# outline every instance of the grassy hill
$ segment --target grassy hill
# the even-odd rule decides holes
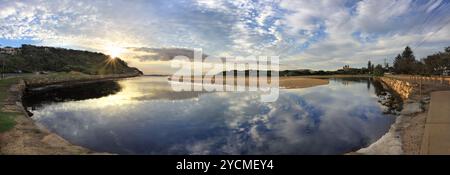
[[[129,73],[138,73],[143,74],[137,68],[129,67],[126,62],[118,58],[112,59],[105,54],[93,52],[51,47],[44,47],[29,45],[22,45],[22,47],[17,49],[17,54],[1,54],[1,59],[5,59],[6,65],[5,72],[37,72],[41,71],[60,72],[67,72],[74,71],[92,75],[122,74]]]

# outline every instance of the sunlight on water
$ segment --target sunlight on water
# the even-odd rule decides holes
[[[111,95],[93,99],[42,104],[33,111],[35,120],[72,142],[97,151],[125,154],[340,154],[366,146],[380,137],[386,132],[394,120],[393,116],[383,114],[384,107],[378,103],[375,88],[366,80],[351,81],[341,80],[332,80],[329,85],[303,89],[282,90],[276,103],[261,103],[258,94],[247,92],[242,93],[222,92],[211,93],[207,92],[173,92],[165,78],[149,77],[142,77],[119,81],[121,91]]]

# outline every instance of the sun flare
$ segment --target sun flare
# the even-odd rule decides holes
[[[116,46],[110,45],[106,47],[106,51],[108,55],[109,55],[113,58],[115,58],[121,56],[121,55],[125,50],[124,48]]]

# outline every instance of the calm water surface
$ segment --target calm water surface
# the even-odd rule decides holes
[[[115,82],[108,82],[71,88],[52,90],[27,96],[25,104],[34,115],[33,119],[71,142],[96,151],[124,154],[341,154],[364,147],[377,140],[387,131],[394,120],[394,116],[382,114],[386,107],[379,104],[377,94],[382,90],[368,79],[345,80],[341,79],[331,80],[329,85],[320,86],[304,89],[282,89],[277,103],[261,103],[259,94],[251,93],[216,92],[212,93],[196,92],[173,92],[165,77],[141,77]]]

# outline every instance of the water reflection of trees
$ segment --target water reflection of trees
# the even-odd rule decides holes
[[[27,90],[23,98],[23,102],[24,106],[33,108],[39,107],[43,105],[57,102],[74,101],[86,100],[87,99],[98,98],[110,95],[115,94],[121,91],[122,87],[115,81],[103,81],[105,82],[86,83],[80,84],[61,87],[57,87],[53,88],[50,87],[39,90]]]
[[[375,94],[379,97],[379,101],[380,103],[388,108],[386,112],[389,113],[394,113],[401,110],[402,102],[401,98],[394,92],[389,89],[385,88],[382,83],[378,80],[373,78],[366,78],[353,77],[349,78],[343,78],[333,79],[338,82],[339,82],[343,85],[348,86],[355,83],[366,83],[368,91],[369,90],[374,89]]]
[[[368,82],[369,84],[372,78],[355,77],[350,77],[346,78],[333,78],[332,80],[339,82],[343,85],[348,86],[352,84],[359,83],[363,83]],[[368,85],[368,89],[370,89],[370,85]]]
[[[371,79],[373,80],[370,80],[372,85],[373,85],[375,93],[380,99],[379,102],[383,105],[387,107],[388,107],[387,113],[396,113],[402,110],[402,100],[398,94],[397,94],[393,91],[384,87],[381,81],[376,79]]]

